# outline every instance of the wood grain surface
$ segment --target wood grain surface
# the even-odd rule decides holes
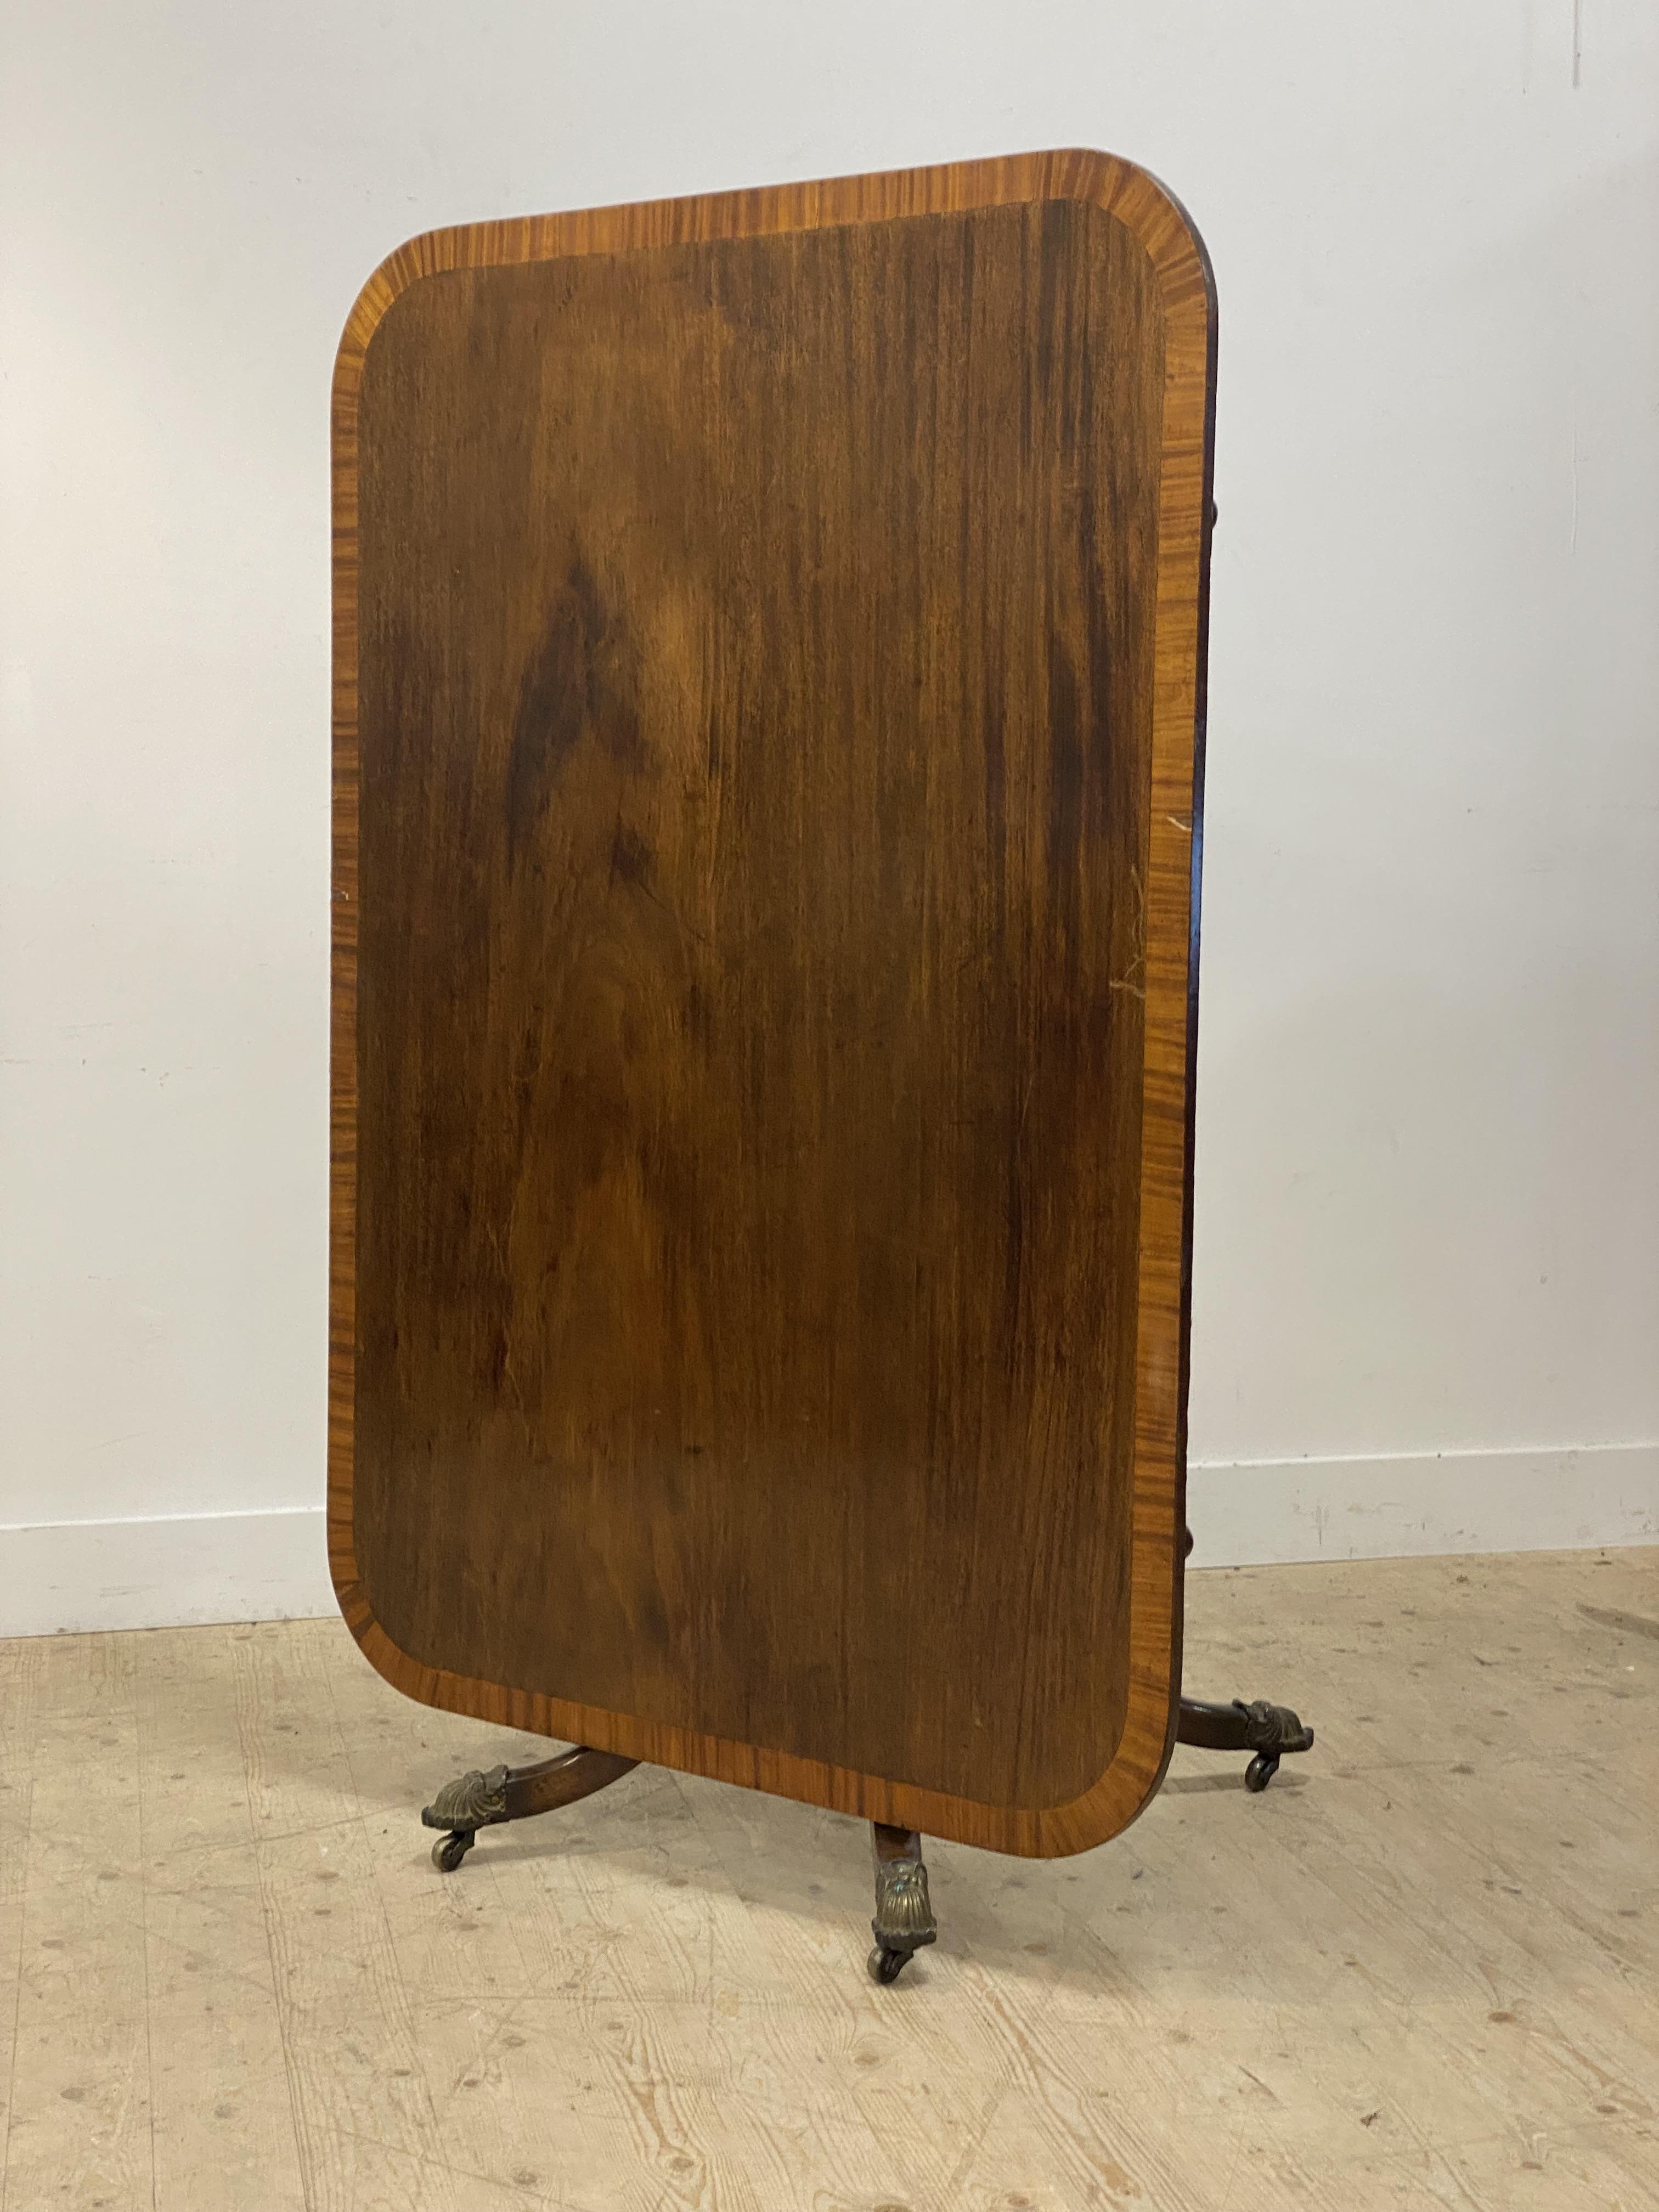
[[[1127,164],[1072,154],[484,227],[415,240],[370,283],[349,325],[336,378],[336,924],[330,1548],[343,1613],[377,1667],[427,1702],[996,1848],[1045,1854],[1087,1847],[1126,1824],[1158,1784],[1178,1685],[1196,738],[1200,728],[1214,316],[1200,248],[1167,194]]]
[[[453,1881],[435,1876],[413,1808],[463,1765],[534,1759],[537,1742],[410,1702],[371,1672],[337,1620],[0,1641],[0,2166],[9,2212],[1637,2212],[1659,2203],[1653,2057],[1659,2045],[1659,1549],[1368,1561],[1192,1574],[1188,1580],[1187,1663],[1200,1686],[1289,1695],[1317,1722],[1319,1749],[1249,1797],[1237,1757],[1180,1748],[1148,1815],[1114,1848],[1041,1869],[927,1839],[939,1936],[889,1989],[866,1978],[872,1886],[867,1830],[834,1814],[647,1765],[550,1822],[489,1829]]]

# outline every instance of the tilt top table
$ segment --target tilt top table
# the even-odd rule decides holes
[[[1180,1705],[1193,1062],[1215,321],[1206,258],[1182,209],[1143,171],[1099,154],[1059,153],[447,230],[401,247],[367,285],[346,327],[334,383],[335,773],[330,1541],[338,1601],[368,1658],[411,1697],[578,1747],[534,1768],[469,1773],[425,1810],[452,1870],[482,1826],[572,1802],[646,1759],[864,1816],[874,1825],[878,1978],[933,1939],[921,1833],[1042,1857],[1090,1849],[1123,1829],[1157,1790],[1175,1737],[1253,1750],[1255,1782],[1312,1737],[1282,1708]]]

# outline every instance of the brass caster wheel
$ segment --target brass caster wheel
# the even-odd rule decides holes
[[[1279,1765],[1279,1754],[1258,1753],[1249,1762],[1245,1773],[1246,1790],[1258,1794],[1267,1787]]]
[[[471,1849],[475,1840],[475,1831],[467,1830],[455,1832],[443,1837],[433,1846],[431,1855],[434,1864],[441,1873],[451,1873],[459,1869],[466,1853]]]
[[[868,1969],[872,1979],[884,1985],[892,1984],[913,1955],[910,1949],[897,1949],[878,1945],[870,1952],[867,1962]]]

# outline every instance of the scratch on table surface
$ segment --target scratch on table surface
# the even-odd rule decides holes
[[[1109,978],[1108,988],[1111,991],[1127,991],[1144,1002],[1146,995],[1144,983],[1134,981],[1137,970],[1144,970],[1146,935],[1146,885],[1138,865],[1130,872],[1137,902],[1135,935],[1138,948],[1121,977]]]

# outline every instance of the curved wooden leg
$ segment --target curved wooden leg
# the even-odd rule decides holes
[[[1250,1751],[1253,1754],[1245,1773],[1246,1787],[1254,1792],[1266,1789],[1283,1755],[1306,1752],[1314,1743],[1314,1730],[1304,1726],[1293,1711],[1263,1701],[1208,1704],[1183,1696],[1180,1701],[1177,1741],[1182,1744],[1214,1750]]]
[[[876,1911],[872,1924],[877,1944],[867,1962],[872,1977],[883,1984],[893,1982],[916,1949],[936,1940],[936,1923],[932,1911],[920,1834],[886,1824],[872,1823],[872,1840],[876,1882]]]
[[[618,1779],[638,1764],[637,1760],[581,1746],[532,1765],[514,1768],[501,1764],[486,1771],[472,1770],[445,1786],[420,1815],[425,1826],[448,1831],[433,1848],[432,1857],[441,1871],[453,1872],[472,1845],[478,1827],[537,1815],[573,1803]]]

